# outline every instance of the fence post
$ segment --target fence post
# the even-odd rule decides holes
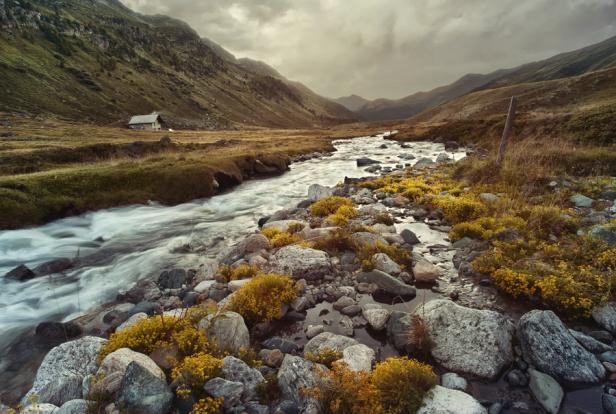
[[[500,144],[498,153],[496,161],[496,166],[500,167],[504,158],[512,128],[516,112],[517,100],[515,96],[511,98],[511,99],[508,113]]]

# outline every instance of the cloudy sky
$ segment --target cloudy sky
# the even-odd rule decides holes
[[[616,34],[616,0],[124,0],[126,5],[144,14],[166,14],[186,21],[203,36],[212,39],[239,57],[249,57],[267,62],[288,78],[300,81],[323,95],[334,97],[356,93],[368,98],[386,97],[399,98],[420,90],[426,90],[452,81],[469,72],[486,72],[545,58],[557,53],[571,50],[594,43]]]

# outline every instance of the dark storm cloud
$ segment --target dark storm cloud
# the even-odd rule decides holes
[[[616,0],[264,0],[124,0],[127,5],[137,11],[148,14],[162,13],[185,20],[202,35],[217,42],[238,56],[255,58],[269,63],[290,79],[301,81],[321,94],[335,96],[357,93],[369,97],[400,97],[419,90],[424,90],[450,82],[468,72],[486,72],[548,57],[554,54],[579,48],[616,34]]]

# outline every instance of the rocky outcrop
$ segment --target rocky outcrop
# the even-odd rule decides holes
[[[39,403],[49,403],[59,407],[71,400],[83,398],[82,391],[82,384],[84,377],[95,373],[97,368],[96,361],[99,352],[107,341],[101,338],[87,336],[74,341],[64,343],[52,349],[45,357],[38,370],[32,387],[22,399],[22,404],[27,404],[31,396],[36,396]]]
[[[228,311],[220,314],[209,315],[198,323],[198,327],[207,333],[208,339],[215,343],[219,349],[233,353],[237,353],[242,349],[248,349],[250,345],[250,337],[248,329],[242,316],[234,312]]]
[[[435,359],[445,367],[453,371],[466,373],[493,380],[506,366],[513,362],[513,353],[512,340],[514,328],[513,323],[502,315],[496,312],[488,310],[478,310],[464,307],[447,300],[433,300],[415,311],[423,320],[434,343],[432,354]]]
[[[326,252],[309,248],[292,245],[281,248],[270,259],[268,266],[269,270],[275,273],[287,274],[296,279],[317,280],[332,272],[332,267],[329,256]]]
[[[567,384],[596,383],[602,380],[605,375],[605,370],[597,358],[581,346],[575,339],[556,315],[551,311],[533,310],[522,316],[518,323],[518,337],[526,360],[538,369],[560,381]]]
[[[137,362],[131,362],[127,368],[118,392],[118,403],[128,412],[136,414],[166,414],[169,412],[173,398],[173,394],[166,382],[155,375]]]
[[[463,392],[446,388],[438,385],[431,389],[424,399],[421,407],[416,414],[488,414],[488,411],[476,400],[471,396]]]

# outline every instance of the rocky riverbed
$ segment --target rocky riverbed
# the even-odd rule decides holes
[[[182,316],[185,308],[210,300],[217,304],[217,314],[198,323],[219,346],[233,351],[253,347],[265,364],[255,369],[234,356],[224,357],[221,375],[205,383],[205,392],[214,397],[224,397],[223,412],[272,413],[320,412],[318,403],[301,391],[318,383],[313,363],[306,358],[321,351],[335,350],[351,369],[369,371],[375,363],[391,356],[414,355],[408,337],[414,314],[421,317],[434,344],[427,360],[434,366],[440,381],[425,398],[421,413],[616,413],[616,342],[616,303],[609,303],[593,311],[593,320],[584,324],[563,322],[555,313],[501,295],[484,276],[474,273],[468,262],[486,245],[466,238],[452,244],[447,237],[449,228],[441,212],[361,187],[362,178],[350,178],[335,187],[313,185],[297,207],[275,211],[258,221],[260,228],[196,266],[167,269],[157,277],[142,279],[111,301],[70,322],[41,323],[35,333],[53,347],[38,368],[33,384],[21,401],[26,407],[35,395],[36,404],[21,412],[64,413],[85,413],[97,378],[103,378],[107,394],[113,396],[103,410],[110,414],[125,410],[142,413],[190,412],[190,406],[173,396],[177,384],[167,380],[164,360],[155,353],[145,355],[123,348],[96,361],[109,333],[121,331],[155,314]],[[221,280],[219,270],[224,266],[252,265],[269,272],[290,275],[296,282],[300,295],[284,309],[282,319],[267,323],[251,323],[226,307],[247,280]],[[405,269],[382,252],[373,256],[373,269],[366,270],[353,250],[334,254],[307,245],[328,238],[336,229],[329,223],[313,218],[309,208],[314,202],[332,196],[349,197],[357,207],[358,216],[352,220],[359,227],[371,229],[350,234],[356,244],[379,242],[411,253],[413,265]],[[302,241],[277,248],[258,230],[265,229],[292,230]],[[258,384],[273,376],[280,390],[279,399],[266,402],[257,395]],[[379,168],[379,162],[364,158],[356,161],[373,173],[399,174],[400,168]],[[424,174],[440,167],[427,158],[414,166],[415,174]],[[447,154],[437,157],[439,163],[451,162]],[[384,214],[394,220],[389,225],[380,222]],[[587,214],[612,214],[608,209]],[[27,269],[19,267],[16,273],[27,274]]]

